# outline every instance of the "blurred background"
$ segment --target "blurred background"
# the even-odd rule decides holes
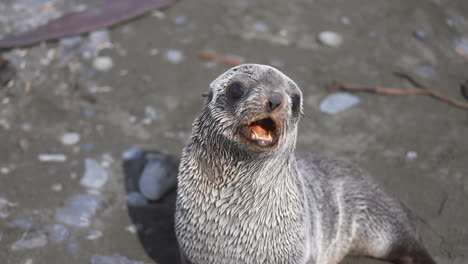
[[[1,51],[0,71],[0,258],[2,263],[102,263],[177,263],[177,251],[172,231],[173,189],[157,202],[159,191],[151,187],[157,175],[164,174],[173,179],[178,160],[168,155],[179,156],[190,133],[192,121],[198,114],[210,82],[233,65],[244,62],[268,64],[278,68],[297,82],[304,94],[304,115],[300,124],[297,151],[321,153],[348,159],[369,171],[393,194],[401,199],[417,216],[424,241],[438,263],[468,263],[468,110],[424,95],[391,96],[373,93],[331,93],[326,88],[334,81],[371,87],[412,88],[411,82],[395,76],[393,72],[402,72],[418,79],[429,88],[463,102],[468,102],[460,93],[460,85],[468,79],[468,2],[464,0],[340,0],[186,1],[180,0],[161,10],[151,10],[146,15],[119,25],[76,36]],[[0,0],[0,36],[4,37],[27,31],[69,12],[86,10],[99,2],[89,0]],[[377,261],[350,258],[343,263],[381,263]]]

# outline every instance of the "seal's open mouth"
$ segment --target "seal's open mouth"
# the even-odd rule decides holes
[[[277,126],[274,121],[270,118],[264,118],[266,119],[261,119],[253,122],[245,126],[243,133],[244,137],[250,142],[255,144],[261,147],[270,147],[275,145],[278,141],[278,130]]]

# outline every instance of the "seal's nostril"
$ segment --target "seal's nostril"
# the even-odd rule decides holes
[[[272,111],[276,109],[282,102],[282,96],[280,94],[274,93],[270,96],[268,103],[269,109],[271,111]]]

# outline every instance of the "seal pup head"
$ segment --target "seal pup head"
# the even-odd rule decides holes
[[[213,132],[221,134],[229,141],[244,149],[263,152],[295,145],[297,125],[302,109],[302,94],[295,82],[278,70],[270,66],[255,64],[245,64],[232,68],[220,76],[211,83],[205,106],[203,112],[209,115],[216,126],[212,126]]]

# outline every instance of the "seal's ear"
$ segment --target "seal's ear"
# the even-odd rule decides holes
[[[210,103],[213,97],[213,92],[211,88],[208,93],[204,93],[203,92],[202,97],[205,97],[206,99],[205,105],[206,104]]]

